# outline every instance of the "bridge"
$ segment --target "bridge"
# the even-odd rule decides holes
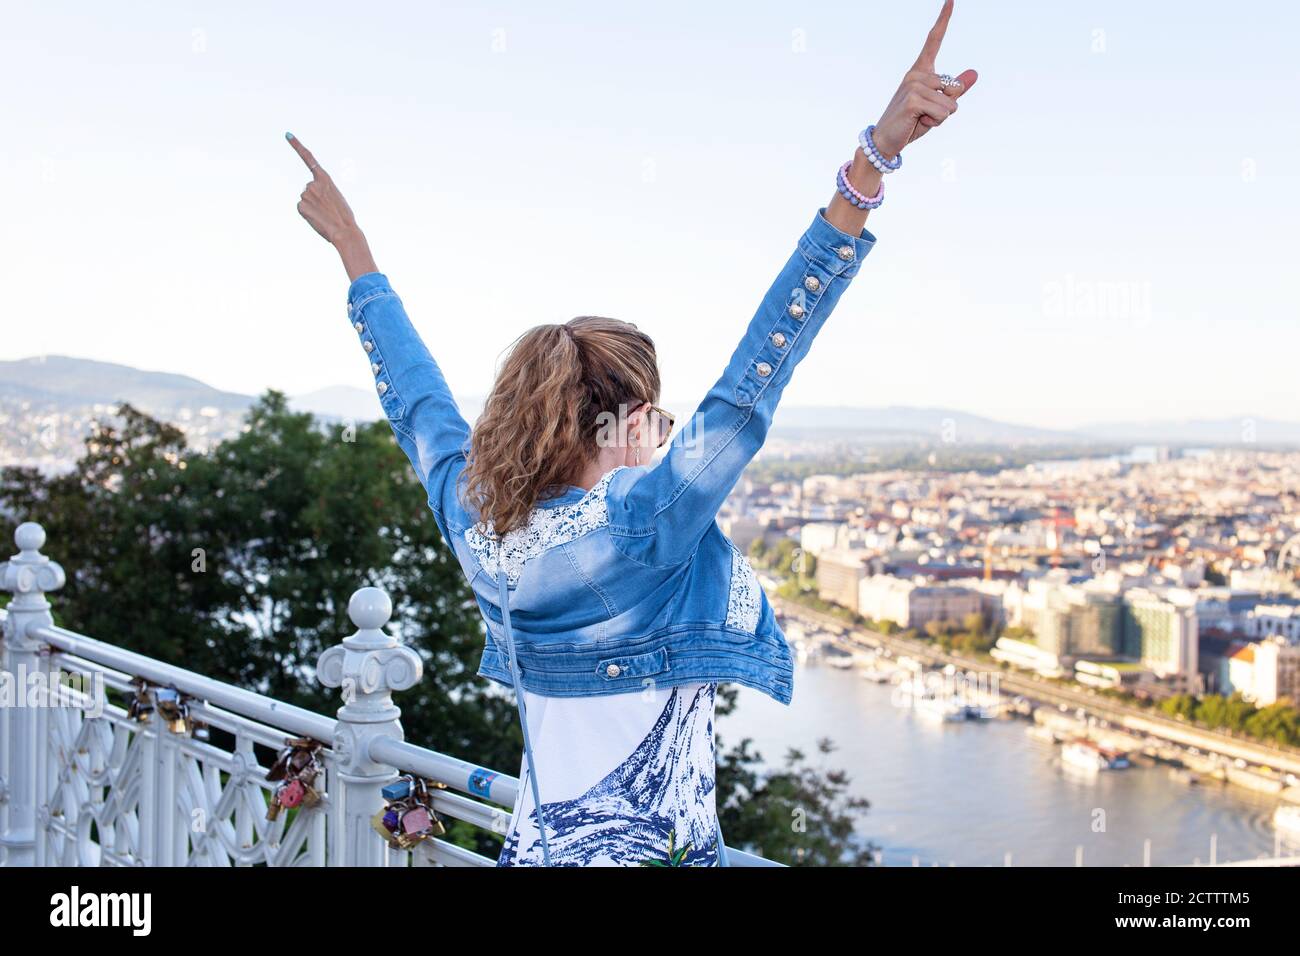
[[[505,837],[520,784],[516,777],[406,742],[393,694],[412,687],[422,678],[422,658],[384,631],[393,610],[387,593],[369,586],[353,593],[347,611],[357,630],[320,654],[315,677],[326,687],[339,689],[343,703],[333,719],[53,625],[48,595],[66,583],[64,568],[41,553],[47,535],[39,525],[25,522],[14,533],[19,553],[0,566],[0,587],[14,595],[1,615],[0,678],[6,697],[0,709],[0,866],[495,866],[495,860],[432,834],[409,846],[392,846],[371,822],[386,805],[381,790],[407,775],[426,782],[433,812],[445,821],[458,820]],[[320,797],[268,818],[269,799],[276,787],[255,748],[283,752],[292,738],[314,753],[321,769],[312,786]],[[729,865],[778,866],[762,857],[727,847]],[[201,727],[223,730],[230,747],[217,747]]]

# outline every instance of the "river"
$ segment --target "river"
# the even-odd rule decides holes
[[[814,765],[848,772],[851,792],[872,802],[857,831],[881,849],[884,865],[1004,865],[1009,853],[1011,865],[1073,866],[1080,846],[1084,866],[1144,865],[1144,841],[1149,840],[1151,866],[1208,863],[1215,834],[1219,863],[1273,855],[1277,851],[1271,817],[1278,798],[1216,783],[1191,786],[1173,779],[1167,766],[1137,767],[1088,775],[1060,764],[1058,745],[1028,735],[1029,722],[1022,719],[934,723],[894,704],[894,687],[862,680],[857,670],[838,670],[814,659],[796,667],[794,700],[788,708],[757,692],[742,688],[736,713],[717,722],[723,748],[729,749],[748,735],[769,766],[779,766],[788,747],[799,747]],[[838,749],[824,758],[814,746],[820,737],[831,737]],[[1297,853],[1300,848],[1283,842],[1281,853]]]

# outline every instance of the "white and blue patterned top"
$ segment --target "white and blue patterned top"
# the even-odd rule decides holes
[[[544,697],[525,691],[525,702],[552,862],[556,866],[717,866],[715,791],[716,777],[713,725],[716,683],[699,683],[626,694],[579,698]],[[523,762],[518,800],[497,866],[543,865],[526,760]]]

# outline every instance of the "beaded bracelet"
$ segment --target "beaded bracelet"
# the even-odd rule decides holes
[[[841,195],[854,206],[860,209],[871,210],[881,207],[884,197],[884,183],[882,178],[878,191],[874,197],[868,197],[855,188],[849,180],[847,175],[851,165],[851,161],[847,161],[840,167],[837,177],[837,187]]]
[[[884,175],[898,170],[902,164],[902,155],[901,150],[893,160],[886,160],[876,146],[872,134],[876,126],[870,125],[859,134],[859,144],[863,152],[874,167]]]

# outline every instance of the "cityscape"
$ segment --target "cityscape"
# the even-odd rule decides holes
[[[1095,686],[1124,687],[1157,696],[1239,691],[1262,705],[1300,696],[1300,599],[1293,593],[1300,555],[1300,453],[1195,450],[1175,455],[1161,448],[1144,450],[1150,458],[1042,462],[993,474],[935,474],[890,471],[851,477],[813,476],[800,481],[750,485],[734,498],[725,529],[741,549],[797,535],[799,552],[812,560],[818,597],[869,618],[920,631],[958,625],[975,613],[994,629],[1034,634],[1034,640],[1003,638],[995,648],[1003,658],[1047,676],[1080,675],[1077,664],[1124,660],[1125,670],[1086,680]]]
[[[1253,856],[1290,855],[1300,841],[1299,701],[1300,687],[1300,452],[1282,449],[1145,446],[1117,455],[1034,461],[1018,467],[966,471],[878,468],[855,474],[807,474],[802,461],[765,457],[765,480],[744,480],[718,523],[755,564],[804,666],[822,665],[912,692],[891,694],[890,704],[937,724],[999,716],[1031,717],[1029,732],[1058,745],[1057,764],[1086,775],[1141,766],[1160,771],[1196,801],[1196,785],[1212,784],[1247,800],[1240,810],[1259,819]],[[1208,859],[1213,833],[1187,834],[1188,862]],[[950,677],[980,675],[980,685]]]

